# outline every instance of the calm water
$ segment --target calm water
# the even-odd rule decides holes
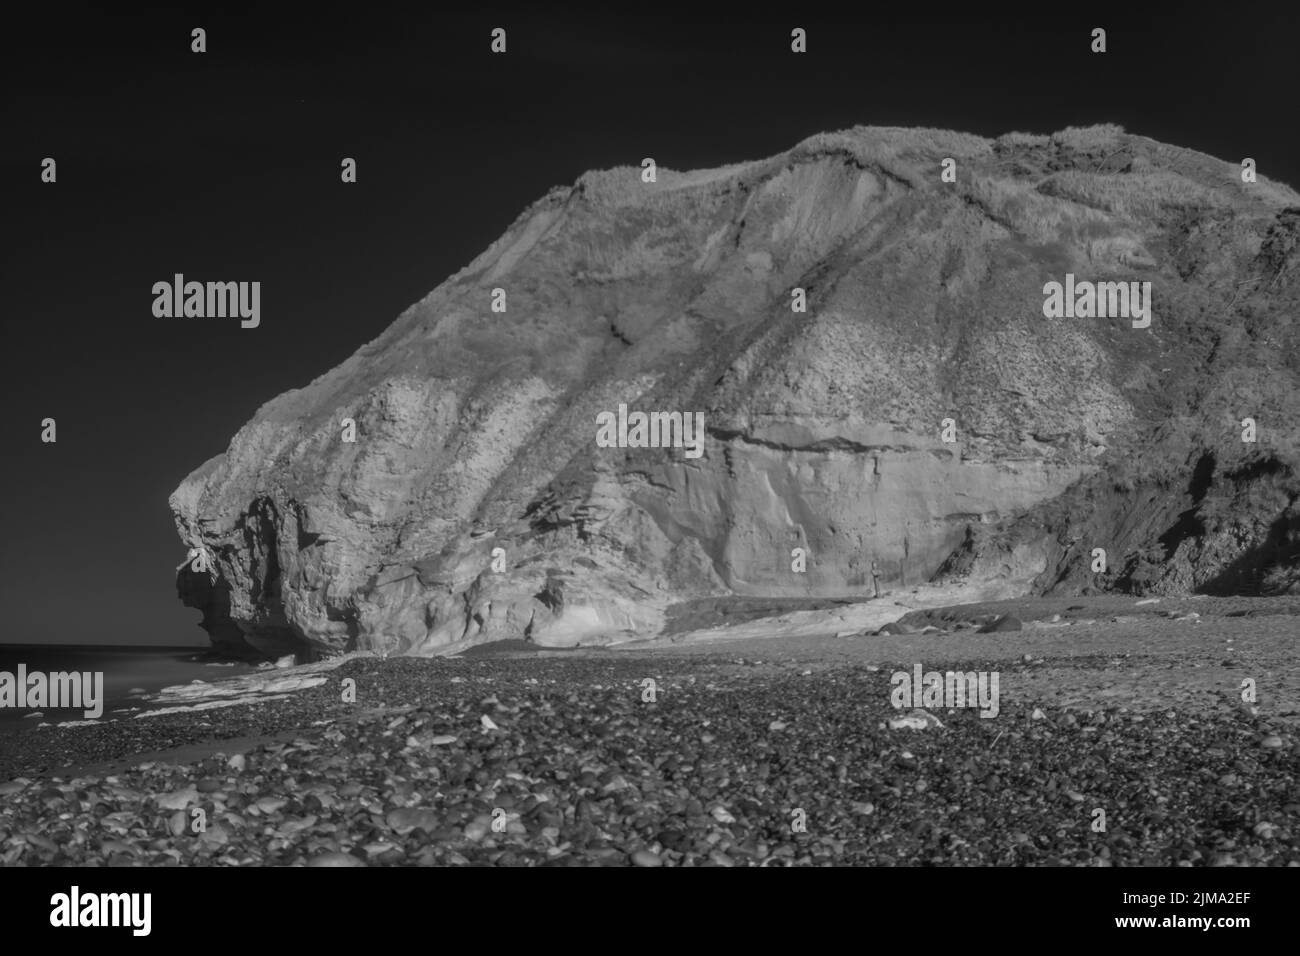
[[[138,689],[154,692],[166,686],[189,683],[194,680],[213,681],[249,672],[249,665],[213,666],[206,662],[204,648],[60,646],[0,644],[0,670],[16,675],[19,663],[26,665],[27,672],[103,672],[103,713],[100,720],[125,716],[111,713],[114,709],[137,705],[129,692]],[[43,721],[85,720],[83,709],[42,708],[43,718],[24,719],[34,710],[0,706],[0,733],[31,729]]]

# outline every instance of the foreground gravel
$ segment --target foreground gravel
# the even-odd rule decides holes
[[[352,660],[331,673],[327,684],[269,704],[41,732],[0,755],[0,783],[0,862],[11,865],[638,865],[642,866],[933,865],[1300,865],[1300,793],[1295,725],[1239,708],[1180,708],[1143,713],[1100,697],[1087,709],[1027,698],[1036,671],[1047,668],[1105,672],[1105,659],[934,662],[944,669],[1001,671],[1004,685],[999,716],[983,720],[976,710],[934,710],[943,727],[893,730],[889,665],[707,656],[604,654],[520,659]],[[220,737],[287,732],[290,737],[176,763],[150,762],[110,775],[44,769],[51,755],[84,763],[193,742],[221,751]],[[356,703],[341,701],[344,678],[356,680]],[[1105,832],[1093,831],[1098,809],[1105,812]],[[207,830],[192,832],[199,809]]]

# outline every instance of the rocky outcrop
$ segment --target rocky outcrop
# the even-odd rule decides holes
[[[552,644],[595,643],[657,632],[673,602],[719,595],[870,596],[873,562],[883,584],[912,584],[942,574],[1012,578],[1027,587],[1085,586],[1070,539],[1090,520],[1115,548],[1105,586],[1121,586],[1132,553],[1164,534],[1149,495],[1187,510],[1174,480],[1190,450],[1215,448],[1215,476],[1237,474],[1257,446],[1227,448],[1227,425],[1254,411],[1287,470],[1297,381],[1295,333],[1282,305],[1296,301],[1295,193],[1266,181],[1242,184],[1236,166],[1102,126],[1048,136],[1009,135],[997,140],[929,130],[865,129],[815,137],[775,158],[697,173],[659,169],[654,183],[633,167],[588,174],[538,201],[493,245],[336,369],[265,404],[221,454],[188,476],[170,500],[182,538],[211,552],[215,573],[203,582],[183,567],[177,587],[217,643],[324,651],[373,648],[420,653],[505,637]],[[1045,319],[1043,284],[1069,273],[1095,281],[1151,281],[1155,318],[1144,330],[1123,319]],[[1250,527],[1224,526],[1182,539],[1169,587],[1189,587],[1277,534],[1281,490]],[[705,415],[702,455],[685,448],[601,447],[596,416],[620,407]],[[792,309],[794,289],[805,289],[807,312]],[[943,160],[955,160],[956,182],[943,182]],[[1119,535],[1140,513],[1145,530]],[[1124,472],[1142,458],[1141,480]]]

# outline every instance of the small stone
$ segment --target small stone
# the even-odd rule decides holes
[[[178,837],[185,833],[186,827],[186,816],[184,810],[176,810],[170,817],[168,821],[168,828],[172,835]]]
[[[246,758],[241,754],[235,754],[228,759],[227,763],[228,767],[238,773],[243,771],[246,765]]]
[[[602,789],[602,793],[616,793],[629,788],[631,785],[622,775],[616,774],[606,783]]]
[[[992,622],[980,628],[976,633],[999,633],[1006,632],[1021,631],[1023,627],[1022,622],[1013,615],[1007,614],[998,617]]]
[[[482,715],[480,719],[481,724],[484,730],[491,731],[499,729],[498,725],[487,715]]]
[[[200,840],[211,846],[221,846],[226,844],[229,840],[228,834],[222,826],[214,824],[199,835]]]
[[[634,865],[640,867],[661,867],[663,863],[662,859],[656,854],[646,849],[641,849],[634,852],[631,858]]]
[[[1046,714],[1039,708],[1035,708],[1031,715],[1031,719],[1036,720],[1041,720],[1046,718]]]
[[[916,730],[935,729],[943,729],[943,724],[939,719],[925,710],[918,708],[909,715],[904,717],[889,719],[889,729],[912,729]]]
[[[194,787],[188,787],[181,790],[172,792],[158,798],[157,801],[160,808],[168,810],[183,810],[192,803],[197,802],[198,792]]]
[[[385,819],[388,826],[397,833],[404,833],[417,828],[424,829],[426,833],[433,832],[439,825],[439,816],[433,811],[426,808],[399,808],[389,812]]]
[[[783,731],[787,726],[787,724],[780,721],[774,721],[769,724],[769,731]]]
[[[1283,742],[1281,737],[1277,735],[1268,735],[1261,740],[1260,745],[1267,749],[1277,749],[1283,747]]]
[[[715,805],[711,811],[712,817],[718,822],[725,825],[733,824],[737,821],[734,816],[730,813],[722,805]]]
[[[350,854],[341,852],[327,852],[316,856],[307,861],[306,866],[311,867],[365,867],[367,863]]]

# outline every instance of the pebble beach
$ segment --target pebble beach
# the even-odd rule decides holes
[[[542,651],[513,647],[447,659],[352,657],[339,664],[278,672],[295,689],[199,710],[178,709],[89,726],[49,727],[0,741],[0,861],[7,865],[142,866],[816,866],[820,865],[1201,866],[1300,866],[1300,816],[1295,603],[1201,603],[1115,613],[1120,606],[1018,606],[1024,629],[987,635],[956,614],[928,632],[754,640],[618,650]],[[1001,707],[993,720],[972,709],[899,710],[891,702],[891,676],[915,666],[1001,674]],[[1239,686],[1246,675],[1260,688],[1257,703],[1242,701]]]

